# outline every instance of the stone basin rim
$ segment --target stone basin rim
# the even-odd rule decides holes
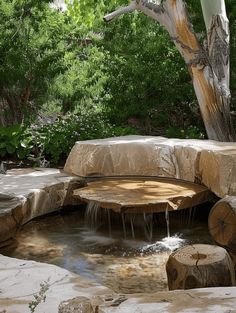
[[[208,188],[202,185],[176,178],[153,176],[127,175],[121,175],[117,176],[104,176],[90,177],[84,180],[85,184],[83,188],[75,189],[73,192],[74,197],[84,203],[88,203],[92,202],[100,205],[101,208],[110,209],[118,213],[156,213],[168,210],[184,209],[190,207],[209,201],[213,198],[213,195]],[[139,184],[143,182],[146,182],[142,185]],[[126,185],[130,183],[130,187]],[[173,190],[170,186],[173,185]]]
[[[148,175],[137,175],[134,174],[130,175],[92,175],[84,176],[76,175],[76,177],[81,178],[79,179],[86,181],[84,182],[89,182],[95,180],[101,180],[106,179],[104,180],[115,179],[133,179],[131,178],[143,180],[147,179],[154,180],[165,180],[181,182],[186,183],[190,185],[196,185],[204,187],[210,191],[210,189],[206,186],[203,184],[198,184],[197,182],[193,182],[188,180],[179,178],[166,176]]]

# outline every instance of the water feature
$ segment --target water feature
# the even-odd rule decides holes
[[[10,256],[20,258],[46,262],[58,265],[109,287],[115,291],[123,293],[152,292],[160,290],[166,290],[167,284],[165,269],[165,264],[171,251],[185,244],[192,242],[212,243],[208,232],[206,218],[202,221],[197,215],[193,221],[189,218],[190,210],[184,210],[177,212],[169,212],[167,217],[165,212],[156,214],[140,214],[135,216],[131,214],[120,214],[104,209],[100,210],[97,203],[91,204],[86,213],[83,207],[76,210],[62,212],[58,214],[45,216],[34,220],[25,225],[17,235],[17,245],[4,253]],[[168,221],[169,232],[166,229],[166,217]]]
[[[167,238],[171,237],[170,236],[170,227],[169,218],[169,214],[168,207],[166,207],[165,214],[166,223],[167,227]]]

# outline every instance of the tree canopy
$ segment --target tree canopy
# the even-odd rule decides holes
[[[67,119],[64,128],[68,126],[72,116],[86,116],[92,116],[91,121],[97,116],[107,122],[109,130],[102,133],[96,132],[98,137],[132,132],[150,135],[164,135],[174,137],[202,138],[205,134],[188,70],[166,31],[155,22],[140,12],[125,15],[109,24],[104,23],[103,16],[117,7],[128,4],[128,0],[97,1],[93,0],[67,1],[67,11],[52,9],[48,0],[27,0],[13,1],[3,0],[0,4],[0,108],[1,112],[0,123],[3,127],[35,119],[39,113],[46,116],[52,114]],[[230,22],[231,36],[231,78],[232,106],[235,107],[236,95],[235,67],[236,63],[236,9],[233,0],[228,0],[226,4]],[[187,0],[186,2],[192,23],[201,43],[206,38],[206,34],[199,2],[195,0]],[[81,137],[87,139],[96,137],[94,128],[91,134]],[[76,134],[78,130],[73,126],[73,130]],[[80,134],[84,125],[80,125]],[[118,131],[114,132],[115,127]]]

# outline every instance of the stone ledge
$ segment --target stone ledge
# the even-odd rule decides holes
[[[115,313],[152,313],[156,312],[167,313],[194,313],[198,312],[211,313],[220,312],[222,313],[235,312],[236,302],[236,287],[225,287],[159,292],[151,294],[144,294],[124,295],[116,294],[107,288],[96,284],[75,274],[56,266],[32,261],[20,260],[0,255],[1,284],[0,289],[0,312],[4,310],[8,313],[25,313],[29,311],[28,305],[40,291],[40,284],[47,282],[49,288],[45,293],[45,302],[41,302],[36,308],[35,313],[58,313],[58,309],[60,304],[60,312],[82,312],[80,303],[85,300],[88,305],[84,307],[93,308],[93,311],[86,312]]]
[[[67,159],[64,169],[67,173],[80,176],[101,175],[107,176],[118,175],[135,175],[172,177],[202,184],[208,187],[213,193],[222,198],[227,195],[236,195],[236,143],[225,143],[207,140],[173,139],[169,139],[161,137],[137,136],[126,136],[122,137],[76,142]]]
[[[78,296],[91,297],[111,293],[111,290],[70,272],[57,266],[31,261],[21,260],[0,255],[0,268],[1,274],[0,297],[0,312],[6,310],[7,313],[23,313],[30,312],[29,303],[35,300],[34,295],[38,295],[41,288],[40,284],[48,285],[48,289],[45,293],[45,302],[42,301],[36,308],[35,313],[58,313],[58,307],[61,301],[69,299]]]
[[[81,179],[72,175],[67,175],[63,170],[41,168],[35,169],[30,168],[26,169],[9,170],[6,175],[1,175],[0,180],[0,242],[5,241],[14,236],[16,231],[21,225],[38,216],[50,213],[57,210],[62,206],[76,204],[75,200],[72,195],[74,189],[79,188],[83,183]]]

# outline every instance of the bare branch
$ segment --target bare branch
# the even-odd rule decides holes
[[[106,15],[105,17],[104,15],[104,21],[108,22],[115,18],[116,18],[121,15],[126,13],[133,12],[136,8],[136,1],[132,1],[130,5],[125,7],[122,7],[111,13]]]

